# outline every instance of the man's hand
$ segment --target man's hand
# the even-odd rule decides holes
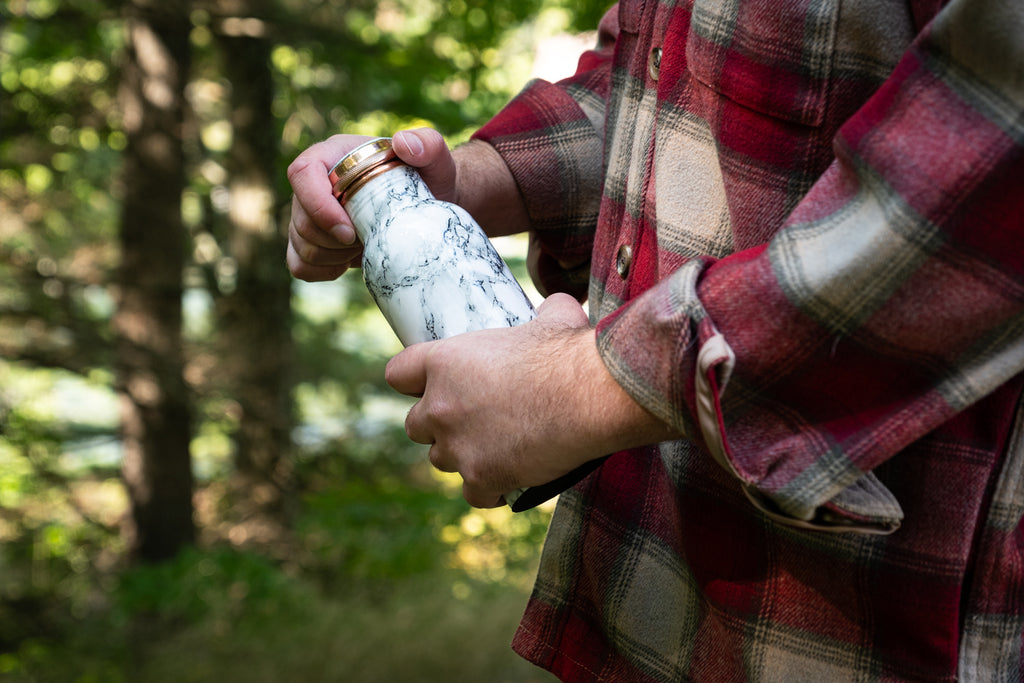
[[[413,345],[393,358],[386,368],[386,379],[393,388],[410,396],[423,396],[406,417],[406,432],[413,441],[431,445],[429,456],[433,465],[442,471],[459,472],[464,480],[463,496],[472,506],[487,507],[501,506],[503,494],[519,488],[547,483],[590,460],[630,446],[655,443],[675,436],[670,429],[634,402],[611,377],[598,354],[586,314],[573,297],[556,294],[543,302],[534,321],[512,328],[473,332],[438,341]]]
[[[359,265],[362,249],[349,217],[332,193],[328,172],[348,152],[372,138],[350,135],[337,135],[312,146],[299,155],[289,167],[287,173],[294,192],[286,262],[294,277],[309,281],[322,281],[336,279],[350,267]],[[396,133],[393,139],[394,150],[401,160],[418,169],[425,182],[439,199],[455,202],[455,162],[441,134],[430,128]]]

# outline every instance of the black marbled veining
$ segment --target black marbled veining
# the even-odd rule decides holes
[[[374,178],[347,201],[346,208],[364,245],[363,274],[368,289],[403,344],[434,340],[473,330],[513,326],[528,321],[536,315],[533,307],[505,263],[477,223],[461,207],[435,199],[416,170],[409,167],[399,167]]]

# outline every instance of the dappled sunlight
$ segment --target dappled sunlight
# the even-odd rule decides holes
[[[226,17],[220,23],[219,27],[220,31],[229,36],[257,38],[264,37],[268,34],[268,27],[266,22],[260,19],[253,17]]]
[[[87,520],[112,529],[117,528],[127,514],[129,502],[125,489],[116,478],[86,480],[74,483],[71,487],[69,499],[71,506],[83,521]],[[108,561],[113,559],[108,557]]]
[[[124,338],[138,347],[148,349],[156,353],[165,353],[170,350],[172,342],[161,335],[161,331],[153,325],[153,315],[150,311],[142,310],[131,310],[123,307],[118,310],[115,319],[115,324],[118,331]]]
[[[389,135],[400,129],[433,126],[455,147],[533,75],[567,74],[575,61],[548,43],[568,29],[581,4],[558,0],[313,0],[277,0],[272,12],[216,11],[174,3],[113,6],[51,0],[11,0],[0,28],[0,96],[4,103],[4,135],[0,137],[0,519],[0,678],[19,680],[272,681],[379,680],[487,680],[511,683],[551,680],[513,655],[508,645],[526,600],[551,510],[550,504],[527,513],[473,509],[461,498],[461,479],[432,469],[424,446],[409,442],[402,423],[412,403],[383,382],[383,364],[402,347],[366,292],[358,268],[330,283],[287,282],[283,251],[242,251],[254,236],[279,239],[288,224],[286,165],[305,147],[332,134]],[[166,425],[178,414],[192,418],[157,441],[179,443],[176,476],[192,474],[197,544],[166,563],[131,566],[133,506],[161,503],[159,484],[136,475],[150,466],[138,411],[120,411],[127,400]],[[142,196],[136,215],[165,199],[122,173],[129,152],[154,162],[151,178],[181,160],[186,177],[175,222],[176,188],[161,214],[185,240],[184,260],[161,285],[147,280],[159,269],[121,270],[122,231],[124,198]],[[241,434],[251,404],[231,355],[240,342],[253,345],[249,377],[288,373],[273,407],[292,440],[278,449],[289,474],[279,482],[235,483],[245,451]],[[226,75],[224,45],[243,46],[268,40],[265,96],[251,98],[254,83]],[[168,376],[143,371],[119,377],[120,352],[168,362]],[[249,182],[237,169],[241,144],[260,152],[267,185]],[[524,281],[525,241],[508,237],[499,247]],[[119,273],[167,292],[144,301],[119,282]],[[155,123],[143,113],[176,108],[183,85],[188,115]],[[283,328],[291,332],[289,343],[259,356],[266,341]],[[246,309],[225,305],[241,291],[260,303]],[[250,324],[251,334],[222,339],[227,324]],[[270,123],[255,134],[243,124],[248,115]],[[175,253],[148,254],[143,263],[168,264]],[[152,9],[175,26],[145,25]],[[182,333],[161,324],[182,314]],[[282,494],[286,504],[267,513]]]
[[[472,579],[483,582],[506,582],[527,589],[532,582],[535,560],[539,555],[539,544],[553,509],[553,503],[549,502],[535,510],[524,513],[514,513],[506,507],[487,509],[473,509],[464,514],[457,524],[448,525],[441,530],[440,538],[451,547],[450,566],[464,572]]]
[[[276,227],[270,218],[274,198],[270,188],[263,184],[250,181],[233,181],[230,186],[229,217],[243,231],[258,235],[265,235],[272,234]],[[244,254],[235,256],[244,260]]]
[[[515,514],[506,506],[487,509],[471,508],[461,500],[462,480],[458,474],[441,472],[430,467],[430,478],[443,490],[444,494],[464,506],[460,516],[439,530],[438,537],[449,549],[448,566],[463,572],[473,580],[488,583],[508,583],[527,590],[532,582],[535,561],[539,558],[540,546],[557,499],[547,501],[534,509]]]
[[[159,38],[149,26],[142,22],[130,22],[127,28],[131,43],[135,51],[139,82],[136,89],[127,89],[123,91],[121,101],[121,118],[126,131],[137,132],[143,124],[144,108],[149,107],[164,110],[169,110],[177,106],[177,95],[175,89],[175,82],[178,77],[176,63]],[[157,148],[148,151],[149,154],[165,155],[170,152]],[[139,92],[146,102],[139,101],[134,95]],[[152,141],[146,144],[156,146],[160,144]]]

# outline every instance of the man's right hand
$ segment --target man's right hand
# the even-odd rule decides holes
[[[288,167],[287,175],[294,191],[286,261],[290,272],[297,278],[308,281],[324,281],[336,279],[350,268],[360,264],[362,249],[349,217],[332,193],[328,173],[340,159],[353,149],[373,138],[351,135],[336,135],[305,150]],[[394,149],[399,158],[411,166],[418,168],[423,179],[439,199],[456,202],[455,163],[442,135],[436,130],[424,128],[396,133],[393,140]]]

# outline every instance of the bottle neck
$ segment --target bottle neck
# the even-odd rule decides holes
[[[402,165],[379,174],[369,180],[347,198],[344,206],[352,221],[360,240],[365,244],[376,225],[382,222],[392,213],[404,207],[414,206],[435,198],[416,170],[406,165]]]

